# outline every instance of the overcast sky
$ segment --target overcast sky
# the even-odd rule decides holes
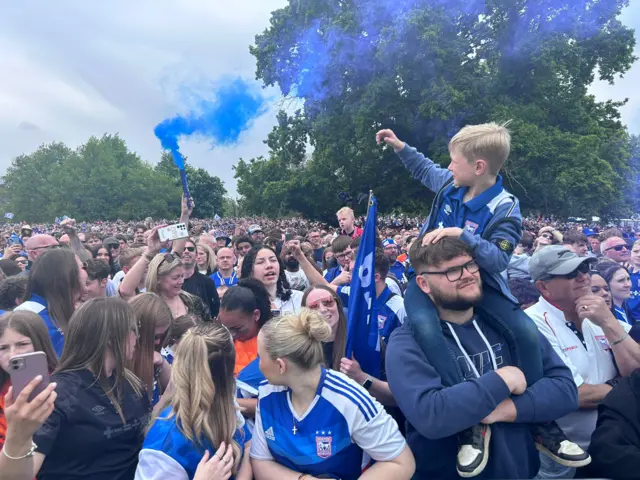
[[[107,2],[58,0],[54,1],[35,0],[28,2],[4,2],[0,10],[0,156],[0,175],[4,172],[13,157],[33,151],[44,142],[61,141],[72,147],[82,144],[92,135],[100,136],[104,133],[119,133],[131,149],[147,161],[155,163],[161,155],[160,144],[153,134],[154,126],[163,119],[185,110],[179,94],[180,86],[197,88],[226,75],[237,75],[250,79],[254,78],[255,62],[248,49],[255,36],[268,26],[271,11],[285,5],[287,0],[246,0],[222,2],[218,0],[111,0]],[[242,135],[237,146],[212,149],[206,141],[186,140],[180,145],[191,164],[221,177],[230,193],[235,194],[235,183],[231,166],[241,157],[247,159],[267,153],[263,141],[274,124],[275,107]],[[634,133],[640,133],[640,98],[637,87],[640,82],[640,62],[613,87],[603,84],[593,85],[593,91],[599,99],[631,99],[622,111],[624,121]],[[622,19],[625,24],[640,29],[640,0],[625,11]],[[278,91],[268,91],[268,95],[276,96]]]

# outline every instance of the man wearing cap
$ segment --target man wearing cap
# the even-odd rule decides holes
[[[113,262],[114,266],[116,267],[116,271],[119,271],[121,268],[119,261],[120,249],[120,242],[117,238],[113,237],[107,237],[103,242],[103,246],[110,252]]]
[[[405,270],[405,266],[400,262],[397,259],[399,253],[397,244],[394,239],[388,238],[382,241],[384,253],[388,258],[390,263],[389,272],[393,275],[396,280],[402,284],[405,280],[404,276]]]
[[[565,247],[554,244],[533,254],[529,267],[530,274],[541,296],[538,302],[525,311],[534,320],[540,332],[546,337],[557,354],[570,369],[579,394],[579,409],[560,418],[557,422],[569,440],[576,443],[586,450],[596,425],[598,405],[615,385],[617,377],[627,375],[640,366],[640,347],[628,334],[630,326],[617,321],[603,299],[591,293],[590,264],[597,262],[594,258],[580,257]],[[542,456],[541,478],[565,478],[573,476],[569,469],[551,462]]]
[[[257,245],[261,245],[262,244],[265,237],[265,236],[260,226],[256,224],[254,224],[249,227],[248,232],[249,235],[253,242]]]

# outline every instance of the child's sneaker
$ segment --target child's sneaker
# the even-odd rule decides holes
[[[576,468],[588,465],[591,461],[591,456],[578,445],[567,439],[563,432],[555,422],[540,424],[533,424],[532,431],[537,450],[547,455],[560,465]]]
[[[458,474],[464,478],[474,477],[480,474],[485,468],[487,464],[489,456],[489,446],[491,434],[491,430],[489,426],[484,424],[479,424],[459,433],[458,438],[459,447],[456,466]]]

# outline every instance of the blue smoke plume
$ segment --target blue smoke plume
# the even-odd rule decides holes
[[[260,87],[241,78],[234,78],[223,82],[216,90],[213,100],[198,99],[195,111],[190,112],[186,115],[178,115],[164,120],[155,127],[154,132],[156,136],[160,141],[163,148],[171,152],[176,165],[180,170],[184,170],[184,160],[179,150],[179,140],[183,137],[198,135],[206,137],[211,140],[212,144],[220,146],[236,144],[241,133],[249,129],[252,125],[254,120],[263,114],[268,110],[268,100],[262,93]]]

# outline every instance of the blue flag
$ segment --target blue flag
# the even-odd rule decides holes
[[[14,218],[14,214],[9,212],[4,214],[4,217],[8,219],[12,219]]]
[[[377,320],[373,318],[374,305],[376,297],[374,264],[376,240],[377,202],[372,194],[369,206],[368,214],[359,246],[353,273],[349,297],[346,354],[347,358],[355,357],[364,372],[374,377],[379,378],[381,374],[381,360],[380,345]]]

